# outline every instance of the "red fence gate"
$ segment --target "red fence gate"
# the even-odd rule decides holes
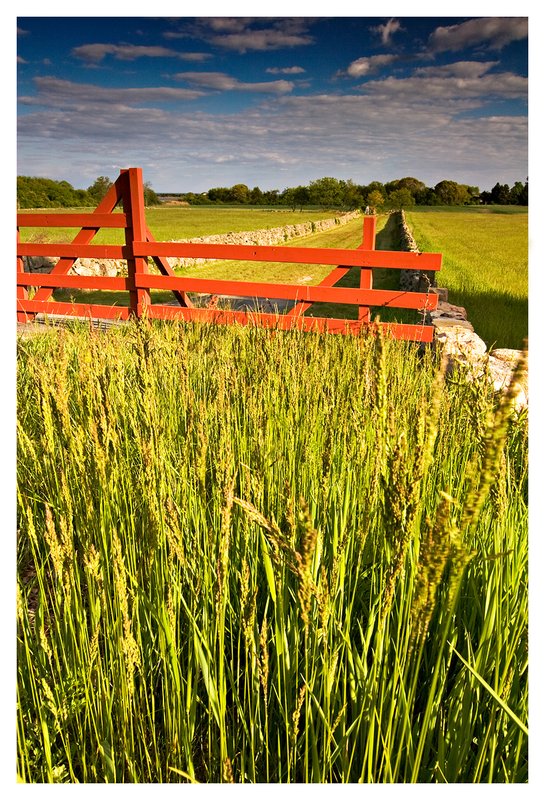
[[[390,307],[430,311],[437,307],[437,294],[372,289],[372,268],[411,269],[433,271],[440,270],[442,254],[375,250],[375,216],[364,216],[363,240],[358,249],[314,248],[160,242],[155,240],[146,224],[141,168],[123,170],[93,213],[17,213],[17,321],[33,320],[37,313],[109,319],[126,319],[131,315],[163,319],[181,318],[208,322],[254,324],[283,329],[293,328],[354,334],[371,321],[369,307]],[[314,286],[178,277],[169,264],[167,257],[216,259],[290,263],[327,264],[335,267],[318,286]],[[293,300],[295,304],[286,314],[278,314],[194,307],[188,296],[188,292],[244,297]],[[51,301],[54,288],[121,290],[129,291],[129,307]],[[78,258],[119,259],[128,261],[128,277],[79,276],[67,274]],[[19,227],[56,227],[60,226],[82,228],[70,244],[20,243]],[[359,306],[358,320],[303,316],[313,303],[324,302]],[[433,340],[433,326],[423,324],[380,323],[396,338],[428,342]],[[49,256],[60,258],[49,274],[33,274],[24,271],[24,256]],[[125,229],[125,245],[94,245],[90,242],[103,227]],[[360,288],[341,288],[334,285],[353,267],[360,268]],[[179,306],[152,303],[151,289],[172,290]],[[150,257],[158,268],[159,274],[149,272]],[[38,287],[33,298],[28,297],[28,287]],[[119,204],[124,213],[113,212]]]

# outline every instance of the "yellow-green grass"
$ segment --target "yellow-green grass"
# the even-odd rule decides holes
[[[520,348],[528,334],[528,218],[526,209],[507,209],[508,213],[499,206],[500,211],[473,209],[447,211],[443,209],[411,210],[406,215],[408,223],[421,250],[443,252],[443,265],[438,277],[438,284],[449,288],[449,302],[465,307],[476,331],[490,347]]]
[[[455,783],[523,783],[528,780],[527,743],[527,431],[525,415],[510,419],[508,402],[498,403],[484,378],[472,383],[444,374],[428,352],[422,356],[414,345],[367,335],[352,337],[145,321],[98,333],[82,323],[19,340],[18,354],[18,639],[17,770],[25,782]]]

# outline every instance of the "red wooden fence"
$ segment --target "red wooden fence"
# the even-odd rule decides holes
[[[375,250],[375,216],[364,217],[363,240],[359,249],[313,248],[157,242],[146,225],[142,173],[140,167],[123,170],[93,213],[17,213],[17,321],[33,320],[37,313],[109,319],[126,319],[131,315],[163,319],[181,318],[208,322],[254,324],[282,329],[297,328],[354,334],[370,322],[370,306],[433,310],[437,305],[437,294],[372,289],[372,268],[440,270],[442,254],[383,251]],[[176,276],[166,257],[188,257],[334,265],[333,269],[318,286],[306,286],[229,280],[225,281]],[[243,297],[294,300],[294,306],[286,314],[278,314],[193,307],[187,292]],[[51,301],[54,288],[120,290],[129,292],[129,307]],[[125,259],[128,266],[128,277],[91,277],[68,274],[77,259],[84,258]],[[57,227],[61,226],[79,227],[80,231],[70,244],[20,243],[19,227]],[[303,316],[306,311],[317,301],[359,306],[358,320]],[[430,342],[433,337],[433,327],[421,324],[381,323],[396,338]],[[24,256],[51,256],[60,258],[49,274],[35,274],[24,272]],[[102,227],[125,229],[125,245],[95,245],[90,243]],[[152,303],[151,289],[172,290],[178,303],[177,307]],[[360,288],[341,288],[334,285],[353,267],[360,268]],[[148,268],[151,257],[160,274],[151,274]],[[28,287],[38,287],[34,297],[29,300]],[[119,204],[124,213],[113,212]]]

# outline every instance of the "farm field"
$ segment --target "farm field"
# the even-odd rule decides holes
[[[366,335],[355,337],[142,321],[99,333],[80,323],[18,341],[18,407],[18,775],[26,782],[514,783],[527,781],[527,431],[525,415],[510,417],[509,397],[498,403],[486,383],[447,378],[432,356],[407,343]]]
[[[470,320],[479,336],[490,346],[520,349],[528,335],[528,217],[526,208],[501,207],[450,210],[440,209],[413,210],[406,212],[406,219],[421,250],[443,252],[443,265],[438,277],[439,283],[449,289],[449,301],[466,309]]]

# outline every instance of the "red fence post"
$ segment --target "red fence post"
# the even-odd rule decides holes
[[[23,323],[35,318],[35,314],[24,312],[26,311],[19,310],[19,304],[17,304],[17,322],[21,322]],[[17,300],[28,300],[28,289],[25,287],[17,285]],[[24,273],[24,263],[22,257],[17,256],[16,260],[17,264],[17,273]],[[17,228],[17,246],[19,245],[20,239],[20,234],[18,226]]]
[[[135,288],[135,274],[148,274],[148,257],[135,256],[133,250],[133,242],[146,242],[147,227],[146,223],[142,172],[142,168],[131,168],[122,171],[126,181],[123,193],[123,207],[127,217],[128,226],[125,231],[125,239],[128,251],[127,263],[128,267],[128,275],[130,283],[130,307],[133,313],[138,317],[142,315],[151,303],[150,293],[148,289]]]
[[[376,225],[376,216],[365,215],[363,222],[363,236],[361,249],[366,250],[375,250]],[[372,289],[373,281],[373,274],[372,269],[361,268],[360,273],[360,289]],[[358,320],[368,323],[370,322],[370,308],[360,305],[358,315]]]

